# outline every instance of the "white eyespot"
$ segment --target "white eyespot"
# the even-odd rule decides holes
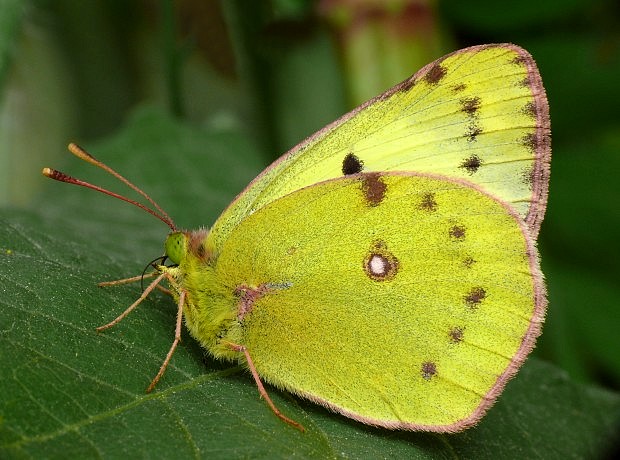
[[[388,250],[387,245],[382,241],[378,240],[373,242],[371,247],[364,260],[363,267],[365,272],[368,277],[375,281],[390,281],[395,277],[399,266],[399,261],[392,252]]]
[[[382,277],[387,274],[389,262],[382,256],[377,254],[373,254],[369,262],[369,270],[373,276]]]

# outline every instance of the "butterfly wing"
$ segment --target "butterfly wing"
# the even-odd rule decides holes
[[[216,253],[220,250],[229,233],[246,217],[270,202],[305,186],[351,173],[377,171],[410,171],[434,173],[470,181],[502,200],[511,204],[527,223],[533,236],[537,235],[546,204],[550,156],[550,126],[548,105],[538,70],[531,56],[524,50],[513,44],[477,46],[457,51],[426,66],[410,78],[337,120],[301,143],[279,159],[254,180],[223,213],[214,226]]]
[[[465,182],[435,176],[398,173],[352,175],[304,188],[267,204],[242,221],[230,234],[215,265],[215,284],[222,292],[237,293],[239,328],[235,341],[247,347],[258,371],[265,380],[363,422],[393,428],[456,432],[478,421],[533,346],[544,317],[545,296],[534,243],[526,224],[510,207]]]

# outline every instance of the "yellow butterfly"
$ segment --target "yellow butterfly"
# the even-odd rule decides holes
[[[535,242],[546,207],[550,157],[550,132],[548,106],[540,76],[531,55],[513,44],[478,46],[460,50],[429,64],[412,77],[332,123],[291,150],[259,175],[228,207],[209,230],[179,231],[165,212],[141,190],[72,143],[71,152],[107,170],[147,198],[155,210],[46,167],[43,174],[61,181],[83,185],[137,204],[169,225],[172,231],[165,242],[165,256],[173,265],[156,265],[155,279],[134,304],[102,330],[119,322],[165,279],[178,305],[175,340],[149,391],[160,379],[180,339],[183,316],[190,332],[213,356],[241,363],[251,371],[262,395],[278,416],[301,429],[273,405],[262,385],[261,379],[364,423],[395,429],[455,432],[477,423],[533,348],[544,318],[546,298]]]

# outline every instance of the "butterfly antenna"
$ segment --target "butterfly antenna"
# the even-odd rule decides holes
[[[168,215],[151,197],[127,179],[105,164],[98,160],[78,145],[74,143],[70,143],[68,146],[68,150],[77,157],[94,165],[104,170],[115,177],[149,201],[161,214],[170,224],[172,220]]]
[[[134,205],[144,210],[157,218],[166,224],[173,232],[176,231],[176,226],[173,221],[165,211],[149,196],[143,191],[111,168],[95,158],[76,144],[72,143],[68,147],[69,151],[77,157],[102,169],[112,175],[145,198],[156,208],[156,211],[136,201],[116,193],[90,183],[83,181],[51,168],[44,168],[41,173],[45,176],[58,181],[85,187],[119,199]]]

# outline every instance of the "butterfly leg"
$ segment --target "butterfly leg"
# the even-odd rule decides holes
[[[289,424],[304,433],[305,428],[297,422],[287,417],[283,414],[279,410],[268,395],[259,376],[249,352],[245,346],[231,343],[229,345],[233,350],[244,353],[247,362],[258,389],[261,396],[267,403],[276,416],[285,422]]]
[[[174,340],[157,374],[147,388],[146,393],[151,392],[163,375],[167,367],[170,362],[176,348],[181,340],[181,335],[183,312],[183,307],[185,300],[186,292],[182,290],[179,296],[177,316]],[[96,328],[97,332],[103,331],[117,324],[136,308],[155,288],[159,288],[170,294],[170,291],[158,285],[165,278],[171,281],[171,275],[165,271],[160,273],[154,281],[146,288],[138,299],[116,318],[110,322],[100,327]],[[107,286],[111,285],[124,284],[141,280],[142,276],[129,278],[109,282],[99,283],[100,286]],[[150,274],[146,276],[155,276]]]
[[[115,280],[100,282],[96,284],[101,287],[113,286],[132,283],[137,282],[144,278],[152,277],[158,274],[158,272],[154,272],[143,275],[126,278]]]
[[[170,362],[176,348],[181,341],[181,337],[183,313],[183,307],[186,295],[186,291],[182,290],[180,293],[178,302],[177,321],[176,319],[175,337],[170,349],[169,350],[164,361],[161,366],[157,374],[147,388],[146,392],[150,393],[163,375],[167,367]]]
[[[97,284],[100,287],[104,287],[113,286],[131,283],[141,281],[145,278],[151,278],[160,274],[159,272],[155,271],[148,274],[137,276],[117,280],[107,281],[101,282]],[[158,289],[164,293],[170,295],[172,295],[171,291],[158,284],[156,287]]]
[[[139,298],[132,304],[122,313],[112,321],[102,326],[96,328],[97,332],[101,332],[119,323],[123,319],[141,303],[149,294],[152,291],[157,287],[164,277],[168,276],[166,272],[159,274],[159,275],[143,292]],[[116,282],[112,282],[110,283],[124,284],[120,282],[132,279],[130,278],[123,280],[119,280]]]

